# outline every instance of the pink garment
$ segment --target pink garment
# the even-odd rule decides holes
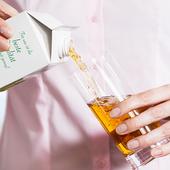
[[[69,72],[68,68],[71,63],[59,64],[54,68],[36,76],[25,82],[13,88],[9,91],[7,112],[0,145],[0,170],[131,170],[120,153],[115,147],[91,112],[89,110],[84,102],[69,81]],[[102,7],[103,5],[101,0],[47,0],[8,0],[9,3],[13,5],[21,11],[25,9],[49,13],[67,25],[77,25],[81,28],[73,33],[76,44],[82,55],[88,57],[93,56],[97,58],[103,56],[104,52],[103,21]],[[162,160],[153,162],[142,169],[153,170],[168,170],[162,165],[168,162],[165,157],[160,164]],[[104,5],[112,8],[111,1],[107,0]],[[119,2],[115,1],[115,8],[119,10]],[[109,10],[106,15],[110,15],[111,10]],[[123,61],[124,58],[120,56],[120,61]],[[130,72],[134,71],[130,69]],[[108,18],[103,17],[107,20]]]

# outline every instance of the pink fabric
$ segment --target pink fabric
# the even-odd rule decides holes
[[[0,145],[0,170],[131,170],[120,153],[115,147],[95,118],[89,110],[84,102],[72,86],[69,78],[70,72],[67,68],[70,66],[70,62],[58,65],[54,68],[36,76],[29,80],[17,86],[9,91],[7,112]],[[104,31],[103,19],[103,0],[58,0],[8,0],[6,1],[15,6],[20,11],[24,9],[46,12],[54,16],[67,25],[77,25],[81,28],[74,32],[73,35],[77,47],[83,56],[94,57],[98,58],[104,55],[104,39],[103,35]],[[168,163],[167,159],[162,159],[152,163],[141,169],[154,170],[168,170],[163,165]],[[109,17],[112,8],[111,1],[104,1],[111,9],[107,13]],[[119,9],[119,5],[118,1],[114,1],[115,9]],[[126,59],[120,56],[120,57],[120,62]],[[119,32],[119,29],[114,32]]]

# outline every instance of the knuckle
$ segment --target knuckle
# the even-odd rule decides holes
[[[140,143],[141,147],[145,147],[151,145],[151,141],[149,140],[148,135],[143,135],[138,138],[138,139]]]
[[[148,111],[150,115],[151,118],[155,121],[162,119],[163,115],[163,109],[155,108],[156,107],[152,107],[148,109]]]
[[[166,101],[164,104],[164,106],[165,107],[161,108],[162,112],[166,112],[164,114],[166,113],[167,118],[169,115],[170,117],[170,100]],[[163,111],[163,109],[164,109],[164,110]]]
[[[136,108],[136,107],[138,104],[139,99],[138,99],[137,95],[134,95],[129,97],[123,102],[122,103],[122,107],[127,108],[127,110],[131,110],[135,108]]]
[[[10,46],[8,45],[3,47],[3,51],[8,51],[10,48]]]
[[[1,49],[1,51],[8,51],[10,47],[11,46],[3,46]]]
[[[143,122],[140,115],[138,116],[137,116],[133,118],[129,119],[132,120],[128,123],[137,130],[142,127],[143,127]]]
[[[10,47],[9,43],[8,43],[5,45],[0,46],[0,50],[1,52],[6,51],[7,51],[11,48]]]
[[[122,113],[128,113],[131,109],[131,107],[129,103],[128,99],[127,99],[123,101],[118,104],[118,106],[121,110]]]
[[[141,103],[139,104],[146,105],[149,103],[149,96],[147,92],[143,93],[142,93],[138,95],[138,101]]]
[[[134,130],[138,129],[138,124],[137,126],[136,120],[135,122],[133,118],[130,119],[125,121],[126,124],[128,128],[128,131],[131,132],[136,131]]]

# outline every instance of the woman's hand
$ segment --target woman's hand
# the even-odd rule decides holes
[[[9,38],[13,37],[12,36],[12,31],[11,29],[5,21],[7,19],[17,14],[17,11],[12,7],[5,2],[1,0],[0,3],[0,51],[4,51],[9,50],[10,46],[9,45]]]
[[[121,135],[127,134],[131,132],[135,131],[145,126],[157,121],[161,120],[170,116],[170,85],[166,85],[161,87],[157,88],[138,94],[132,96],[127,99],[119,104],[117,108],[116,108],[111,112],[111,116],[114,117],[120,116],[133,110],[136,109],[146,106],[153,106],[148,109],[144,111],[139,115],[133,118],[127,120],[123,122],[116,128],[116,132]],[[127,145],[129,149],[133,150],[137,150],[154,144],[164,139],[166,139],[170,137],[170,121],[168,121],[168,122],[146,134],[138,137],[130,141],[129,141]],[[157,157],[166,156],[164,155],[170,154],[170,143],[169,143],[162,145],[155,148],[151,151],[152,156]]]

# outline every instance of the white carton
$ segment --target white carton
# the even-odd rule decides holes
[[[64,29],[63,25],[54,18],[47,14],[38,13],[34,12],[28,12],[26,11],[19,14],[18,15],[7,20],[7,23],[12,27],[14,34],[10,42],[10,50],[6,52],[0,52],[0,88],[4,87],[18,80],[27,76],[28,75],[40,70],[45,67],[51,64],[62,62],[66,59],[62,58],[64,52],[68,50],[70,43],[71,38],[69,29]]]

